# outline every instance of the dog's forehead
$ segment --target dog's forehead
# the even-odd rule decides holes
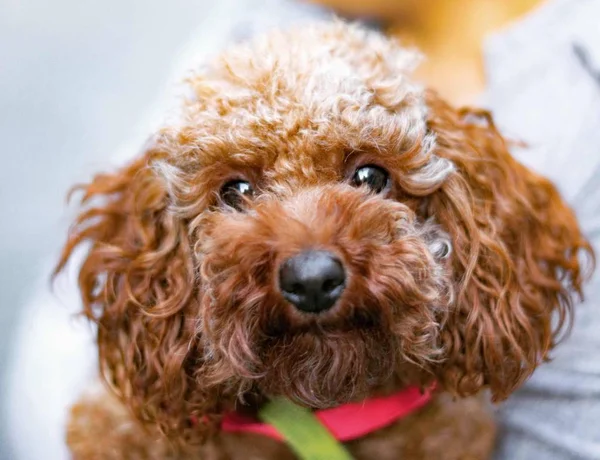
[[[426,131],[426,110],[422,87],[410,80],[410,73],[419,59],[417,53],[378,33],[340,22],[315,24],[292,30],[271,32],[250,42],[233,47],[188,80],[193,94],[183,105],[183,117],[170,131],[170,150],[180,165],[187,158],[199,167],[226,162],[241,167],[251,165],[273,175],[300,170],[306,172],[326,169],[342,160],[344,152],[366,150],[372,152],[398,152],[424,138]]]

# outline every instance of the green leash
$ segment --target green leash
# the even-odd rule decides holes
[[[310,410],[298,406],[286,399],[280,398],[269,401],[258,413],[261,420],[275,427],[298,457],[303,460],[352,460],[351,456],[344,446],[335,439],[331,434],[320,422]]]

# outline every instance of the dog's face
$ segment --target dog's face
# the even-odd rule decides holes
[[[400,199],[398,167],[379,154],[377,163],[367,157],[347,158],[346,150],[334,148],[325,162],[318,153],[302,158],[305,151],[292,147],[292,154],[276,158],[273,165],[264,165],[262,175],[252,175],[242,166],[233,174],[237,178],[214,189],[214,210],[201,215],[194,230],[195,251],[200,267],[200,281],[203,291],[199,328],[205,340],[202,345],[216,360],[216,366],[230,378],[240,378],[268,395],[283,394],[311,407],[323,407],[366,396],[378,385],[385,385],[393,376],[402,381],[415,376],[414,368],[431,369],[431,364],[441,358],[440,330],[448,312],[454,288],[447,262],[451,249],[450,239],[435,223],[434,218],[422,219],[417,210],[423,200],[416,198]]]
[[[82,212],[62,259],[83,239],[94,243],[81,269],[80,280],[87,315],[99,321],[100,360],[107,377],[141,418],[159,424],[169,433],[182,434],[190,416],[218,415],[243,395],[283,395],[309,407],[328,407],[405,385],[435,382],[456,395],[469,395],[488,385],[497,397],[504,397],[529,375],[554,344],[554,338],[570,313],[571,297],[582,289],[578,253],[589,249],[572,214],[551,185],[513,160],[488,116],[484,112],[456,111],[408,80],[414,56],[391,41],[342,24],[329,24],[267,37],[234,49],[189,81],[193,92],[177,122],[159,133],[145,156],[118,174],[98,176],[86,189],[86,198],[107,195],[104,205]],[[557,312],[561,323],[553,330],[552,313]]]

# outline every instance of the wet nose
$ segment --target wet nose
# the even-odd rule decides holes
[[[303,252],[284,261],[279,270],[280,289],[284,298],[298,309],[305,312],[318,313],[326,310],[332,307],[341,295],[345,287],[345,273],[341,261],[328,251],[320,251],[313,250]]]

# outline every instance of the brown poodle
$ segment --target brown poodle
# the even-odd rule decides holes
[[[486,111],[455,109],[408,78],[417,56],[384,36],[336,21],[269,34],[233,48],[189,79],[191,93],[177,118],[157,134],[141,157],[118,172],[99,175],[82,188],[84,206],[69,236],[58,271],[80,243],[90,243],[79,277],[85,315],[97,324],[101,372],[110,390],[89,393],[73,408],[67,438],[75,459],[291,459],[295,456],[285,443],[257,434],[222,431],[223,415],[236,411],[251,415],[274,396],[283,396],[304,407],[319,410],[393,393],[408,387],[437,385],[430,403],[376,431],[345,444],[356,459],[488,459],[494,443],[494,422],[483,391],[487,388],[495,401],[505,399],[544,361],[571,319],[574,299],[582,294],[583,255],[593,256],[573,214],[551,183],[515,161]]]

